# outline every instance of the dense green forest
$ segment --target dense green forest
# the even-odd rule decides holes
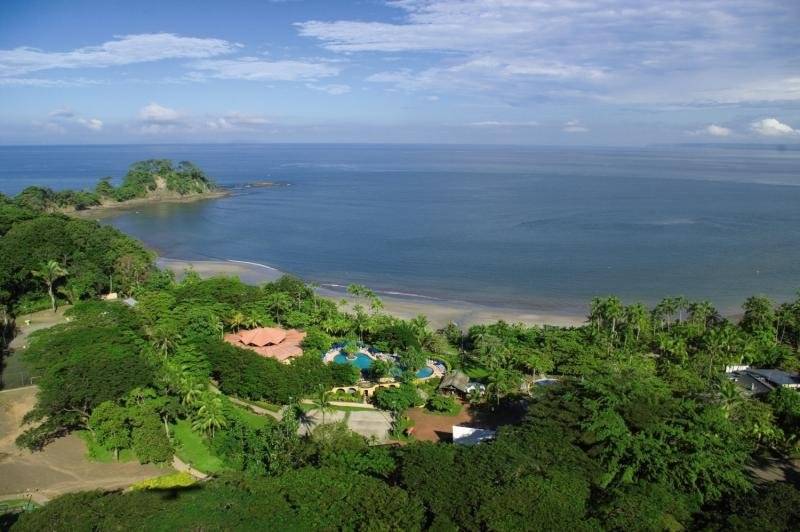
[[[145,197],[159,190],[180,196],[207,192],[216,188],[212,180],[199,168],[191,162],[183,161],[174,166],[171,160],[142,160],[131,165],[120,186],[116,187],[111,183],[111,177],[106,177],[100,180],[93,190],[69,190],[53,191],[52,189],[35,186],[27,187],[14,198],[14,202],[17,206],[39,212],[44,212],[69,209],[82,210],[106,203],[122,202]]]
[[[13,529],[152,529],[587,530],[791,530],[800,520],[800,491],[790,482],[759,482],[751,469],[763,456],[794,457],[800,450],[800,392],[782,387],[760,396],[747,396],[723,373],[727,364],[742,364],[795,371],[800,367],[800,298],[777,306],[763,296],[747,299],[740,322],[724,319],[709,303],[669,297],[653,308],[608,297],[593,300],[586,326],[570,328],[527,326],[501,322],[460,330],[454,325],[433,332],[424,317],[406,321],[387,315],[369,289],[352,289],[361,302],[348,309],[316,295],[308,285],[290,276],[262,286],[249,286],[234,278],[201,279],[191,271],[179,282],[153,265],[153,256],[137,242],[111,228],[40,211],[23,201],[0,198],[0,294],[7,324],[23,311],[68,301],[70,322],[33,334],[25,357],[40,385],[37,405],[27,419],[41,422],[21,436],[17,444],[36,450],[70,431],[86,431],[95,443],[115,453],[130,452],[141,462],[165,462],[173,455],[177,430],[187,424],[221,463],[214,479],[188,488],[66,495],[20,517]],[[376,446],[339,424],[324,425],[305,438],[297,435],[304,414],[298,402],[334,385],[356,382],[353,365],[323,365],[320,355],[335,342],[362,343],[400,354],[402,388],[377,395],[376,403],[395,413],[399,446]],[[439,397],[413,380],[414,372],[430,357],[485,384],[487,394],[471,398],[479,409],[522,410],[521,422],[501,427],[495,440],[470,447],[416,442],[403,437],[404,409]],[[304,355],[285,365],[222,342],[224,331],[272,324],[305,330]],[[287,407],[281,420],[256,422],[229,398]],[[137,298],[136,306],[96,300],[113,283],[114,289]],[[540,387],[529,384],[539,375],[556,376],[557,385]]]

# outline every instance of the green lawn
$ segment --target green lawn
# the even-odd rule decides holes
[[[361,406],[355,404],[352,406],[347,406],[331,405],[329,410],[338,411],[376,411],[378,409]],[[308,412],[317,408],[314,404],[308,403],[300,403],[299,408],[304,412]]]
[[[180,459],[201,471],[207,473],[215,473],[225,470],[224,464],[220,458],[211,453],[204,441],[203,437],[193,431],[189,420],[181,420],[172,426],[176,454]]]
[[[243,400],[243,401],[260,407],[274,412],[279,412],[283,406],[263,401],[257,401]]]
[[[245,422],[252,428],[257,429],[262,428],[270,424],[274,421],[271,417],[264,415],[258,415],[245,408],[236,407],[237,412],[240,413]]]
[[[87,451],[86,455],[89,460],[104,463],[110,463],[115,461],[113,450],[108,450],[96,443],[90,431],[84,430],[80,430],[75,433],[85,442]],[[119,453],[119,462],[126,462],[135,460],[136,456],[131,449],[122,449]]]
[[[425,407],[424,410],[426,414],[435,415],[446,417],[453,417],[459,414],[462,410],[462,406],[460,404],[450,410],[441,412],[429,409],[430,408]]]
[[[481,380],[488,376],[488,370],[480,367],[464,367],[463,370],[465,374],[469,376],[471,380]]]
[[[0,501],[0,514],[13,511],[29,511],[39,507],[40,506],[36,502],[25,499],[9,499]]]

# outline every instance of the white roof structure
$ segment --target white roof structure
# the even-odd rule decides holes
[[[488,429],[477,428],[454,425],[452,428],[453,443],[463,445],[473,445],[488,440],[495,439],[496,431]]]

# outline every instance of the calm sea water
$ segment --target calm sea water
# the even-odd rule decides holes
[[[0,191],[12,194],[31,184],[62,188],[92,186],[100,176],[121,176],[130,162],[151,157],[194,160],[221,184],[234,186],[258,180],[281,181],[288,187],[243,189],[224,199],[193,204],[148,206],[108,221],[171,258],[244,260],[267,264],[320,283],[360,283],[384,291],[554,311],[579,312],[592,296],[610,294],[651,303],[669,294],[708,299],[727,312],[735,309],[747,296],[761,292],[780,300],[792,297],[800,286],[800,149],[690,148],[614,149],[445,146],[316,145],[171,145],[167,146],[0,147]]]

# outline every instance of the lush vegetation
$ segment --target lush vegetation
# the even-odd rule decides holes
[[[758,397],[747,396],[724,376],[725,365],[743,364],[796,371],[800,365],[800,299],[777,306],[761,296],[748,299],[738,324],[722,317],[707,303],[670,298],[651,309],[611,297],[593,300],[587,326],[571,328],[533,327],[503,323],[432,331],[423,317],[407,321],[386,315],[374,294],[358,286],[351,291],[362,302],[348,310],[319,297],[301,281],[289,277],[256,288],[227,277],[203,280],[190,272],[180,283],[153,268],[148,254],[138,244],[108,228],[25,210],[14,204],[9,212],[17,213],[1,240],[2,284],[8,310],[36,297],[50,305],[49,294],[74,278],[108,277],[137,299],[137,306],[91,300],[92,291],[82,292],[69,312],[70,322],[32,335],[26,358],[39,379],[38,405],[28,418],[41,422],[19,439],[20,444],[36,450],[68,431],[82,430],[111,455],[131,455],[143,462],[164,462],[177,452],[199,468],[219,472],[215,480],[185,489],[171,485],[128,493],[81,493],[64,497],[18,519],[17,529],[76,528],[198,529],[235,528],[352,529],[514,530],[531,528],[641,530],[792,528],[797,523],[800,493],[791,483],[754,484],[751,467],[763,456],[792,457],[800,452],[800,393],[783,388]],[[396,414],[398,435],[404,431],[402,411],[421,404],[444,413],[459,404],[414,381],[413,373],[428,358],[443,359],[485,384],[487,393],[469,398],[494,413],[525,407],[523,421],[501,427],[495,440],[472,447],[417,442],[400,447],[374,446],[339,423],[324,425],[303,438],[297,432],[305,417],[297,401],[310,398],[323,413],[333,397],[325,390],[358,377],[349,366],[323,365],[320,356],[334,341],[352,345],[357,340],[399,354],[403,385],[378,392],[375,404]],[[222,342],[224,331],[273,324],[307,330],[303,356],[286,366]],[[227,397],[287,405],[281,421],[252,415]],[[142,265],[134,279],[119,261],[120,250],[135,254]],[[54,259],[66,273],[57,277],[32,274]],[[537,386],[543,375],[558,381],[557,385]]]
[[[100,180],[93,190],[67,190],[55,191],[49,188],[35,186],[27,187],[14,198],[13,203],[17,208],[38,212],[50,212],[68,209],[83,210],[106,203],[120,202],[146,197],[153,193],[160,191],[182,196],[207,192],[215,188],[213,181],[199,168],[189,161],[182,161],[175,166],[170,160],[142,160],[131,165],[120,186],[116,187],[111,183],[111,177],[106,177]],[[14,215],[10,211],[5,215]]]

